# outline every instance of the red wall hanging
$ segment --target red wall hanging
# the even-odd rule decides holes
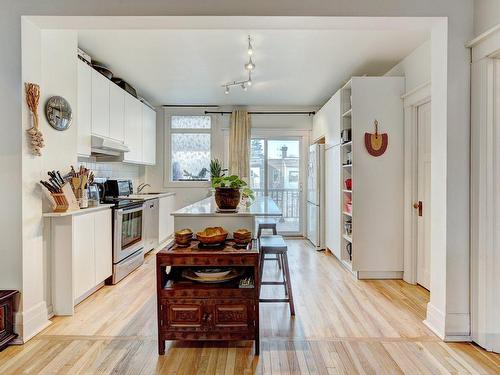
[[[388,137],[387,133],[379,134],[378,131],[378,122],[376,119],[374,122],[375,129],[375,133],[365,133],[365,145],[367,150],[369,154],[376,157],[380,156],[385,153],[388,145]]]

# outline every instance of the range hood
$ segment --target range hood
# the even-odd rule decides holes
[[[106,158],[113,157],[117,159],[123,159],[123,154],[131,150],[125,145],[123,143],[92,134],[91,139],[91,155],[97,158],[105,157]]]

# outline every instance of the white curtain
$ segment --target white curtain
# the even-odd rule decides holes
[[[231,115],[229,139],[229,170],[230,174],[238,175],[238,176],[248,182],[249,172],[249,167],[251,132],[251,123],[250,116],[247,111],[239,110],[234,110]]]

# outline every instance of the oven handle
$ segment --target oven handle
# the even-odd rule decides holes
[[[143,209],[143,205],[141,205],[141,206],[129,208],[122,208],[115,211],[120,214],[125,213],[132,213],[140,211],[144,210]]]

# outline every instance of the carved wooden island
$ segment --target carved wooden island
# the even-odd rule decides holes
[[[259,355],[259,254],[257,245],[255,240],[245,248],[237,247],[232,240],[227,240],[224,245],[214,248],[205,248],[194,239],[189,247],[180,247],[176,245],[163,249],[156,254],[157,282],[158,331],[158,354],[165,354],[165,340],[255,340],[255,354]],[[242,275],[228,282],[213,284],[205,284],[189,280],[182,276],[182,272],[196,267],[209,268],[232,267]],[[254,282],[248,287],[240,287],[240,280],[249,278]]]

